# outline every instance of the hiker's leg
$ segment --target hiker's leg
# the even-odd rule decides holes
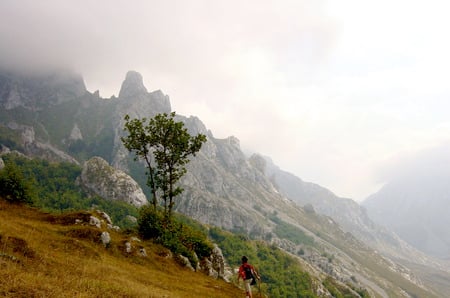
[[[245,287],[246,293],[246,297],[251,298],[252,298],[251,285],[250,286],[251,280],[252,279],[247,279],[249,280],[244,280]]]

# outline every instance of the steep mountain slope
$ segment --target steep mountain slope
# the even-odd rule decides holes
[[[315,212],[329,216],[338,222],[346,232],[350,232],[365,243],[389,256],[397,258],[413,259],[419,263],[426,264],[432,262],[429,258],[409,245],[403,240],[389,230],[377,224],[368,216],[367,211],[353,200],[339,197],[327,189],[311,182],[305,182],[290,173],[284,171],[275,165],[269,158],[265,158],[267,162],[266,176],[272,181],[279,192],[296,203],[307,208],[312,208]]]
[[[352,235],[338,224],[338,220],[322,215],[312,209],[304,209],[289,199],[279,186],[268,173],[267,161],[257,156],[248,159],[241,149],[237,138],[216,139],[198,118],[178,116],[179,120],[184,122],[191,133],[204,133],[209,140],[188,166],[188,173],[181,182],[186,191],[176,202],[176,210],[188,215],[205,223],[243,232],[256,239],[263,239],[300,257],[319,275],[328,274],[346,284],[368,288],[373,295],[384,297],[401,297],[405,292],[420,297],[432,297],[436,294],[414,276],[411,271],[382,256]],[[40,93],[31,88],[25,93],[15,92],[22,95],[14,97],[14,88],[19,90],[29,85],[28,78],[11,74],[1,74],[0,79],[2,88],[0,102],[0,140],[2,145],[32,155],[44,156],[48,158],[69,160],[80,163],[95,155],[99,155],[114,166],[130,174],[145,189],[144,166],[133,161],[133,157],[125,150],[119,138],[123,135],[123,115],[128,114],[132,117],[152,117],[157,113],[171,111],[169,99],[160,91],[148,92],[142,83],[142,78],[137,72],[128,72],[118,98],[103,99],[86,91],[68,94],[67,98],[49,101],[35,100]],[[333,215],[345,219],[339,212],[351,212],[350,218],[365,222],[367,217],[347,199],[348,206]],[[36,79],[51,92],[58,92],[62,86],[70,85],[70,81],[57,85],[47,78]],[[324,190],[319,187],[318,191],[310,192],[307,197],[319,197]],[[374,235],[379,242],[387,241]],[[36,102],[33,106],[27,102]],[[78,86],[78,79],[73,81]]]

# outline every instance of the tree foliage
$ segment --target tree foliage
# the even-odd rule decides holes
[[[177,195],[181,194],[183,190],[180,186],[176,184],[179,180],[186,172],[185,166],[189,161],[189,157],[196,154],[200,150],[203,143],[206,142],[206,136],[202,134],[195,136],[190,135],[182,122],[175,121],[175,111],[169,114],[161,113],[148,120],[147,118],[137,119],[131,119],[129,115],[125,115],[125,131],[129,133],[126,137],[122,137],[122,141],[124,145],[130,152],[134,152],[136,155],[135,159],[144,159],[148,170],[147,175],[147,184],[152,190],[152,203],[155,210],[156,208],[158,199],[157,194],[159,194],[164,204],[165,214],[170,217],[174,204],[174,199]]]

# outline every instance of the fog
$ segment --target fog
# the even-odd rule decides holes
[[[448,79],[450,43],[447,30],[450,26],[448,2],[434,0],[425,2],[380,0],[376,2],[351,0],[335,1],[305,0],[291,1],[50,1],[1,0],[0,5],[0,66],[25,70],[37,70],[53,68],[70,68],[82,74],[90,91],[99,90],[102,98],[117,94],[127,71],[134,70],[142,73],[147,90],[160,89],[170,96],[172,107],[178,114],[198,116],[216,137],[237,136],[245,152],[258,152],[271,157],[277,165],[303,179],[327,187],[338,195],[360,200],[374,192],[396,172],[400,159],[447,143],[450,138],[450,89]]]

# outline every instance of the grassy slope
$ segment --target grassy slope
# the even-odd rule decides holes
[[[91,227],[68,224],[64,225],[64,216],[56,218],[28,207],[7,204],[0,199],[0,296],[5,297],[240,297],[243,291],[220,280],[215,280],[201,273],[195,273],[179,266],[173,259],[162,256],[163,248],[150,243],[142,242],[138,245],[144,246],[149,257],[125,256],[123,252],[123,244],[130,236],[109,231],[113,242],[107,249],[96,239],[101,230]]]

